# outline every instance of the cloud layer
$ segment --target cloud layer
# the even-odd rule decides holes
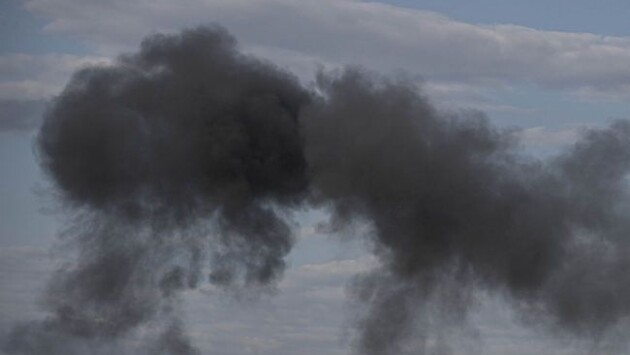
[[[630,70],[626,64],[630,59],[630,38],[610,37],[593,34],[543,31],[512,25],[479,25],[460,22],[435,13],[355,0],[331,0],[317,1],[269,0],[259,1],[187,0],[175,3],[165,1],[157,2],[130,1],[82,2],[80,6],[70,0],[28,0],[27,8],[52,20],[45,31],[67,34],[83,40],[105,53],[131,48],[147,31],[176,30],[194,23],[220,22],[238,37],[250,49],[273,57],[276,62],[289,65],[308,76],[312,71],[303,69],[317,63],[336,65],[351,63],[386,72],[404,70],[438,82],[523,84],[527,83],[579,93],[583,96],[604,97],[627,97],[630,83]]]
[[[100,57],[55,54],[35,55],[15,54],[5,55],[0,59],[5,69],[0,75],[0,97],[7,100],[43,100],[57,94],[70,75],[69,69],[111,58],[121,51],[131,50],[148,32],[174,32],[192,25],[220,22],[241,40],[244,50],[269,59],[298,75],[304,83],[313,80],[313,73],[321,66],[332,68],[348,64],[359,65],[385,73],[404,71],[425,82],[424,90],[441,106],[455,108],[473,108],[499,114],[532,112],[531,103],[507,103],[496,95],[506,96],[515,88],[534,87],[570,95],[572,99],[584,102],[625,101],[630,95],[630,72],[626,65],[630,56],[630,39],[586,33],[553,32],[506,24],[490,25],[463,23],[433,12],[402,8],[378,3],[352,0],[297,1],[291,0],[234,1],[212,0],[185,0],[177,3],[109,0],[104,2],[63,0],[28,0],[24,6],[33,13],[49,20],[43,31],[81,41],[98,53]]]

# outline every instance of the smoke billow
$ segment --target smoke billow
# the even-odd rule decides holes
[[[414,335],[417,317],[428,312],[465,315],[471,290],[477,287],[499,292],[530,313],[537,313],[562,329],[581,334],[598,335],[630,312],[630,279],[623,273],[630,268],[627,208],[629,203],[626,176],[630,167],[630,122],[616,122],[607,129],[590,132],[570,150],[549,161],[543,162],[521,156],[507,133],[495,130],[481,117],[454,117],[438,113],[408,85],[398,82],[376,81],[351,71],[320,83],[327,96],[308,107],[302,118],[307,144],[305,150],[316,198],[332,205],[336,223],[359,218],[369,221],[374,227],[373,240],[376,252],[382,262],[382,269],[356,283],[352,293],[370,305],[368,315],[359,322],[358,346],[360,354],[398,354],[403,338]]]
[[[283,272],[293,238],[287,215],[306,205],[329,207],[335,223],[366,222],[374,229],[367,235],[382,265],[353,283],[352,294],[366,303],[368,311],[357,323],[356,351],[361,354],[398,354],[407,339],[426,337],[430,312],[465,317],[474,290],[483,289],[503,295],[519,309],[569,333],[599,336],[630,314],[630,262],[627,175],[630,169],[630,123],[619,120],[606,129],[590,131],[570,149],[544,162],[520,154],[513,134],[493,128],[481,114],[453,115],[438,111],[408,82],[377,77],[356,68],[320,74],[312,89],[303,88],[293,76],[271,64],[239,52],[234,39],[220,27],[191,29],[177,35],[153,35],[143,42],[139,53],[122,56],[114,66],[88,68],[77,72],[46,114],[38,139],[40,162],[57,188],[64,207],[72,217],[64,240],[77,250],[76,260],[56,272],[45,295],[50,317],[45,321],[18,325],[1,345],[10,354],[82,354],[87,347],[107,349],[147,323],[159,322],[165,329],[139,353],[196,354],[177,316],[179,291],[197,287],[203,278],[221,287],[253,290],[273,285]],[[420,342],[415,352],[429,351],[429,344]]]
[[[46,300],[53,317],[40,325],[20,328],[20,332],[61,332],[66,337],[85,339],[108,337],[118,338],[147,322],[167,315],[175,305],[178,291],[198,286],[206,259],[211,259],[210,282],[227,287],[259,288],[273,283],[282,273],[293,242],[290,228],[276,210],[293,206],[303,199],[307,184],[302,138],[298,131],[298,112],[310,97],[294,77],[269,64],[238,52],[233,38],[220,28],[199,28],[174,36],[156,35],[145,39],[139,53],[121,57],[115,66],[88,68],[77,72],[46,115],[38,139],[40,163],[59,190],[63,203],[73,215],[66,242],[78,249],[77,263],[59,271],[51,281]],[[35,352],[23,348],[17,336],[9,347],[9,352]],[[175,354],[184,354],[185,345],[164,346]],[[179,332],[167,331],[161,342],[167,342]],[[58,338],[46,335],[39,338],[48,343]],[[46,354],[54,353],[55,346],[49,345]]]

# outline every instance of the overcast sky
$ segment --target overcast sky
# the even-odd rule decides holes
[[[42,317],[37,304],[37,295],[59,256],[49,251],[61,229],[33,151],[32,140],[46,104],[58,94],[74,70],[83,66],[109,63],[120,53],[135,50],[144,35],[159,32],[172,32],[202,24],[220,23],[237,38],[243,50],[267,59],[291,71],[307,84],[320,68],[331,69],[351,64],[387,75],[410,75],[441,110],[481,110],[499,126],[519,129],[523,147],[534,154],[552,154],[556,148],[572,143],[585,127],[602,125],[615,118],[630,118],[630,3],[620,0],[538,0],[522,1],[390,0],[386,1],[322,0],[2,0],[0,10],[0,331],[14,321]],[[313,211],[299,217],[298,243],[290,258],[291,266],[274,297],[236,301],[209,288],[187,294],[184,300],[194,341],[209,354],[348,354],[353,306],[345,295],[345,285],[353,276],[374,264],[362,245],[350,238],[337,238],[315,232],[325,213]],[[480,304],[471,324],[457,330],[462,343],[453,348],[465,354],[474,351],[484,354],[574,354],[582,345],[571,339],[552,339],[539,329],[523,326],[500,300],[480,296]],[[622,348],[610,348],[610,354],[624,354]]]

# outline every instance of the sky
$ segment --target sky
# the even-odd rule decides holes
[[[602,126],[614,119],[630,117],[630,27],[627,23],[630,3],[619,0],[588,1],[584,0],[512,1],[399,0],[379,1],[331,0],[3,0],[0,4],[0,331],[15,322],[44,316],[37,298],[52,270],[64,261],[57,237],[63,233],[62,217],[58,213],[46,178],[40,170],[33,143],[43,112],[76,70],[86,66],[111,64],[120,53],[134,51],[145,35],[161,32],[171,33],[202,24],[220,23],[238,39],[241,49],[290,70],[306,85],[313,80],[315,71],[355,65],[386,75],[409,75],[442,111],[483,111],[497,126],[512,129],[520,137],[523,150],[537,156],[548,156],[574,142],[585,128]],[[348,281],[375,264],[365,245],[348,235],[340,238],[319,232],[317,225],[327,217],[324,211],[306,211],[297,219],[297,245],[289,257],[290,266],[275,295],[255,300],[236,300],[209,287],[187,292],[183,301],[190,331],[200,350],[215,354],[348,354],[352,337],[351,322],[355,306],[346,297]],[[456,353],[507,354],[573,354],[584,349],[578,340],[554,337],[537,328],[525,326],[503,301],[491,295],[479,295],[479,304],[469,324],[453,331],[461,332],[462,343],[454,347]],[[626,348],[606,348],[610,354],[626,354]]]

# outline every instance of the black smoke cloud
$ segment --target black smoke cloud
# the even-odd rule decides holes
[[[275,284],[285,267],[284,258],[292,247],[290,213],[306,206],[329,207],[335,226],[361,221],[373,227],[367,237],[381,263],[377,270],[356,280],[351,293],[366,303],[368,312],[357,321],[356,353],[364,354],[399,354],[407,340],[426,338],[429,313],[457,314],[464,319],[474,290],[483,289],[503,295],[524,313],[572,334],[598,336],[630,314],[630,269],[627,174],[630,167],[630,123],[619,121],[604,129],[587,132],[582,140],[553,159],[541,161],[520,154],[511,132],[494,129],[481,114],[455,115],[437,111],[410,82],[382,78],[355,68],[319,75],[312,88],[304,88],[293,76],[271,64],[239,52],[234,39],[220,27],[190,29],[176,35],[153,35],[143,42],[139,53],[122,56],[114,66],[88,68],[77,72],[45,116],[38,140],[40,163],[54,183],[64,207],[72,217],[64,241],[77,250],[76,260],[55,273],[45,298],[51,316],[46,321],[17,325],[2,345],[9,354],[82,354],[81,349],[111,346],[148,323],[157,322],[165,329],[145,349],[147,353],[196,354],[177,316],[179,291],[197,287],[205,279],[221,287],[254,290]],[[446,350],[417,342],[415,352]],[[209,276],[202,276],[208,264]]]
[[[9,353],[41,353],[33,349],[47,349],[43,353],[69,354],[68,339],[76,338],[81,344],[87,339],[120,338],[146,323],[169,316],[177,306],[177,292],[198,286],[207,260],[211,263],[210,282],[229,288],[262,288],[275,282],[285,268],[285,258],[293,243],[291,230],[277,209],[290,209],[303,199],[307,184],[303,145],[298,125],[298,112],[311,98],[294,77],[265,62],[239,53],[232,37],[220,28],[201,28],[187,31],[180,35],[156,35],[145,39],[138,54],[122,56],[114,66],[86,68],[76,73],[46,115],[37,142],[41,165],[54,183],[64,205],[72,217],[64,242],[77,249],[76,263],[58,271],[51,282],[45,299],[52,317],[43,323],[18,327],[13,338],[6,347]],[[166,323],[167,330],[158,342],[165,353],[189,354],[181,328]]]
[[[373,224],[374,232],[371,236],[375,251],[382,261],[382,268],[355,283],[352,294],[369,304],[370,311],[359,323],[358,347],[361,354],[399,354],[405,337],[414,336],[413,329],[431,325],[418,323],[418,317],[426,321],[436,312],[448,317],[465,314],[473,289],[477,287],[499,292],[528,314],[537,314],[553,325],[576,334],[598,337],[630,312],[630,279],[623,274],[630,268],[627,209],[628,205],[627,175],[630,167],[630,122],[614,122],[609,128],[588,132],[582,141],[548,162],[524,157],[506,132],[496,131],[480,116],[460,117],[440,114],[408,84],[401,82],[376,81],[357,72],[348,71],[337,77],[320,79],[320,86],[327,95],[304,111],[303,123],[307,144],[305,150],[316,198],[332,205],[335,223],[360,219]]]

